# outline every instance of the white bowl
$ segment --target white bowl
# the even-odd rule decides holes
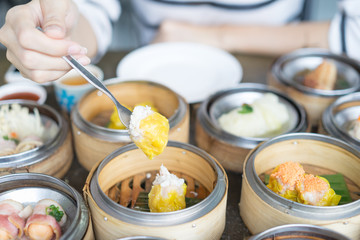
[[[35,83],[27,82],[12,82],[14,83],[10,83],[0,86],[0,101],[2,100],[15,99],[20,99],[31,100],[36,102],[39,104],[44,104],[47,98],[47,93],[45,88],[38,84],[34,82]],[[36,97],[37,95],[37,99],[36,99],[32,97]],[[29,94],[33,94],[30,97]]]

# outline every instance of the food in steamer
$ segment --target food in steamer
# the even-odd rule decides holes
[[[32,212],[32,208],[29,206],[25,207],[19,202],[9,199],[7,200],[0,201],[0,239],[2,240],[19,239],[23,236],[26,219],[30,216]]]
[[[292,162],[286,162],[279,165],[274,169],[270,175],[269,180],[267,187],[284,198],[304,204],[318,206],[334,206],[339,204],[341,196],[336,194],[334,190],[330,186],[328,180],[322,177],[309,174],[305,173],[300,163]]]
[[[286,163],[278,165],[273,171],[270,176],[269,182],[270,183],[266,186],[276,193],[283,197],[293,201],[297,201],[297,196],[296,183],[302,179],[305,173],[303,168],[300,163],[294,162],[286,162]]]
[[[169,172],[165,166],[161,165],[159,174],[157,174],[155,181],[154,181],[150,192],[148,196],[149,200],[148,204],[151,212],[167,212],[180,210],[186,208],[185,194],[186,196],[187,186],[184,180]]]
[[[257,99],[252,103],[245,103],[241,106],[221,115],[218,120],[220,127],[225,131],[239,137],[264,137],[278,132],[290,121],[290,116],[287,107],[279,101],[279,97],[272,93],[267,93]]]
[[[359,140],[360,140],[360,115],[356,120],[352,121],[349,126],[348,134],[353,137]]]
[[[131,117],[130,121],[129,130],[130,137],[135,144],[142,150],[149,159],[153,159],[155,155],[156,156],[163,152],[166,146],[168,141],[169,125],[168,119],[162,115],[158,113],[153,111],[150,106],[136,106],[133,111]]]
[[[339,72],[334,62],[330,60],[323,60],[323,62],[313,69],[306,68],[300,71],[295,74],[293,80],[299,84],[313,89],[330,91],[334,90],[345,89],[349,88],[351,86],[344,73]]]
[[[120,119],[118,113],[116,106],[115,105],[112,113],[110,117],[110,120],[106,126],[107,128],[114,129],[125,130],[126,128],[125,124],[124,126]],[[138,106],[147,106],[151,107],[152,110],[156,112],[158,111],[157,109],[151,102],[147,101],[148,102],[143,102],[135,105],[135,107]],[[132,111],[133,109],[129,107],[125,106],[126,107],[130,110]]]
[[[61,229],[65,224],[67,220],[67,216],[62,208],[56,201],[49,199],[43,199],[38,202],[34,208],[32,215],[28,218],[24,229],[25,235],[31,239],[39,239],[46,240],[59,239],[61,236]]]
[[[340,195],[336,195],[335,191],[331,188],[329,182],[324,178],[319,176],[315,176],[311,174],[305,174],[302,181],[298,181],[296,185],[296,189],[298,193],[297,201],[304,204],[319,206],[333,206],[338,205],[339,201],[340,201],[341,197]]]
[[[0,107],[0,156],[4,156],[24,152],[33,149],[42,145],[49,139],[53,138],[58,130],[57,126],[49,121],[44,124],[41,116],[37,108],[33,108],[33,113],[30,113],[30,109],[17,104],[5,104]]]
[[[151,205],[154,210],[156,208],[171,211],[180,210],[179,206],[183,206],[187,208],[197,204],[207,197],[210,193],[200,182],[187,174],[175,171],[168,171],[164,165],[160,170],[154,170],[138,173],[127,178],[113,185],[105,194],[116,203],[124,207],[144,212],[156,212],[150,209],[150,205]],[[182,197],[185,197],[185,203],[183,203]],[[153,199],[151,204],[149,204],[149,199]],[[170,195],[166,196],[165,192],[170,193]],[[178,191],[174,193],[172,190]],[[159,192],[163,193],[161,196]]]
[[[19,239],[26,240],[56,240],[60,239],[62,232],[61,228],[64,226],[67,220],[67,216],[64,210],[56,201],[49,199],[43,199],[37,202],[34,208],[29,205],[25,207],[19,202],[9,199],[0,202],[0,239],[3,240]]]
[[[337,79],[337,70],[335,64],[329,61],[324,60],[318,67],[304,76],[304,80],[303,84],[308,87],[317,89],[326,90],[333,90]]]

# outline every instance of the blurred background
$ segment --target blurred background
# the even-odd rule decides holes
[[[122,13],[120,18],[115,24],[113,39],[110,49],[114,51],[125,50],[129,50],[138,47],[135,31],[132,30],[133,28],[132,16],[131,11],[130,0],[120,0],[122,8]],[[338,0],[311,0],[309,10],[307,14],[309,20],[314,21],[323,21],[330,20],[333,16],[337,8],[337,4]],[[16,3],[21,3],[25,0],[0,0],[0,26],[2,26],[4,22],[9,3],[7,2]],[[0,48],[4,48],[4,46],[0,44]]]
[[[112,44],[109,50],[130,49],[137,47],[137,41],[135,33],[132,29],[131,5],[128,3],[132,0],[120,0],[122,8],[122,14],[118,22],[116,24],[120,26],[115,29]],[[308,19],[315,21],[323,21],[330,20],[334,15],[337,9],[337,4],[338,0],[311,0],[308,14]],[[292,1],[288,0],[286,1]]]

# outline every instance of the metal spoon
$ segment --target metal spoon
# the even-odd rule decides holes
[[[118,115],[121,121],[126,127],[127,128],[129,128],[130,121],[130,117],[132,113],[131,111],[119,103],[116,99],[103,83],[99,80],[90,72],[82,65],[74,59],[71,55],[66,55],[68,56],[63,56],[63,59],[67,62],[68,62],[70,66],[79,72],[88,82],[101,91],[107,95],[114,103],[117,109],[118,113]]]

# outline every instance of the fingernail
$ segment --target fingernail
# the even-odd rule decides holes
[[[88,51],[87,48],[83,47],[81,47],[80,54],[86,55]]]
[[[51,25],[47,26],[43,29],[45,33],[46,33],[52,36],[57,37],[62,37],[64,34],[64,32],[62,28],[56,25]]]
[[[76,60],[83,65],[87,65],[90,64],[91,61],[90,58],[89,58],[85,56],[82,57],[80,57],[80,58]]]
[[[81,49],[81,47],[77,45],[73,45],[68,48],[68,53],[71,54],[76,54],[80,53]]]
[[[87,54],[87,48],[79,46],[80,45],[73,45],[69,47],[68,50],[68,54],[79,54],[83,55]]]

